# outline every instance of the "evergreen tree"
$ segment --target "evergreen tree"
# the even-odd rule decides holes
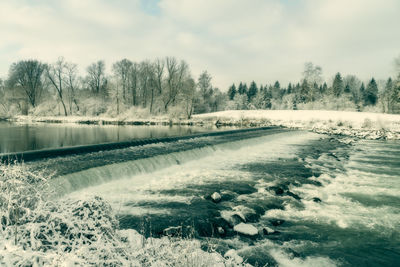
[[[359,103],[363,102],[365,91],[365,87],[364,83],[362,83],[359,90],[359,94],[357,95],[356,96],[356,92],[353,92],[354,95],[353,96],[355,101],[353,101],[357,104],[361,104]]]
[[[238,92],[240,95],[247,94],[247,87],[245,83],[244,85],[241,81],[238,88]]]
[[[228,89],[228,94],[229,100],[233,100],[237,92],[235,84],[231,84],[233,85]]]
[[[344,89],[344,83],[340,73],[338,72],[335,76],[332,86],[332,92],[335,97],[338,97],[343,93]]]
[[[245,82],[243,85],[243,93],[241,94],[247,95],[248,89],[247,85]]]
[[[280,99],[281,95],[281,90],[279,81],[277,81],[274,84],[273,88],[272,86],[272,98],[275,99]]]
[[[381,100],[383,105],[383,112],[385,112],[385,108],[387,112],[391,112],[391,99],[392,93],[394,86],[392,79],[389,77],[386,83],[384,91],[380,97]]]
[[[344,93],[349,94],[351,90],[350,89],[349,83],[348,85],[347,83],[344,89]]]
[[[252,82],[249,89],[247,93],[249,102],[251,102],[251,101],[256,95],[258,91],[258,89],[256,84],[253,80]]]
[[[303,79],[303,81],[300,87],[300,91],[298,97],[299,101],[303,103],[304,103],[308,102],[309,98],[309,95],[310,87],[306,79]]]
[[[326,83],[327,82],[324,82],[322,88],[323,93],[326,94],[327,90],[328,92],[328,87]]]
[[[293,92],[292,85],[290,82],[287,89],[287,94],[291,94]]]
[[[372,78],[364,92],[364,101],[365,105],[375,105],[377,101],[378,95],[378,89],[377,84],[374,78]]]
[[[262,91],[262,96],[263,104],[265,109],[271,109],[272,105],[271,100],[272,97],[271,90],[268,89],[266,85]]]

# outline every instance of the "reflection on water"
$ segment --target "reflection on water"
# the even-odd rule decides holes
[[[4,122],[0,122],[0,153],[17,152],[50,148],[92,144],[123,141],[147,138],[159,138],[171,136],[179,136],[202,132],[210,131],[215,129],[211,128],[187,126],[109,126],[65,124],[15,124]]]

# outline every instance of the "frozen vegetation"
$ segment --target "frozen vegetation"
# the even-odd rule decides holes
[[[0,210],[1,214],[0,243],[0,266],[73,266],[78,265],[85,266],[89,265],[96,266],[246,266],[242,259],[233,250],[224,257],[216,252],[212,243],[206,244],[206,250],[202,250],[202,244],[197,240],[188,238],[165,236],[161,238],[146,238],[134,230],[119,230],[117,220],[109,204],[99,197],[91,197],[84,199],[74,200],[66,198],[62,199],[54,198],[46,178],[40,173],[30,171],[23,165],[0,165]]]

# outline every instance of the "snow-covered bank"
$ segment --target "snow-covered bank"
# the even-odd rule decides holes
[[[59,123],[78,124],[101,125],[191,125],[194,123],[190,120],[176,119],[172,119],[165,116],[155,116],[146,118],[136,117],[107,117],[99,116],[95,117],[85,116],[24,116],[20,115],[12,118],[4,119],[12,122],[23,123]]]
[[[318,133],[322,133],[351,136],[360,138],[373,139],[386,139],[391,140],[396,139],[400,139],[400,115],[375,113],[340,111],[312,110],[233,110],[231,111],[223,111],[219,112],[195,115],[193,119],[194,124],[212,122],[221,125],[232,125],[261,126],[270,125],[311,130]]]
[[[29,171],[24,165],[6,165],[0,164],[0,266],[147,266],[248,266],[236,253],[231,253],[225,257],[215,251],[212,243],[208,243],[208,251],[203,250],[201,242],[192,238],[177,237],[147,238],[132,229],[126,230],[120,230],[114,212],[109,204],[100,197],[83,197],[79,199],[71,199],[67,198],[55,200],[51,198],[52,191],[48,185],[48,179],[38,172]]]
[[[282,126],[292,128],[311,130],[318,133],[322,133],[349,136],[368,139],[379,139],[396,140],[400,139],[400,115],[379,113],[340,111],[314,110],[230,110],[211,113],[194,115],[192,119],[170,118],[166,116],[155,116],[146,118],[140,117],[120,117],[112,118],[108,117],[58,116],[16,116],[7,120],[22,123],[59,123],[82,124],[109,125],[194,125],[205,126],[209,125],[226,126],[252,127],[259,126]]]

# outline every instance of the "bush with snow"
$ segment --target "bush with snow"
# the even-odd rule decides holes
[[[109,204],[99,197],[92,197],[85,199],[55,199],[45,178],[40,173],[31,171],[21,164],[7,165],[0,164],[0,210],[1,214],[0,243],[0,266],[58,266],[62,265],[125,266],[243,266],[242,262],[237,262],[235,257],[223,257],[210,246],[208,251],[202,250],[200,240],[166,237],[160,238],[146,238],[134,230],[118,230],[118,222]]]

